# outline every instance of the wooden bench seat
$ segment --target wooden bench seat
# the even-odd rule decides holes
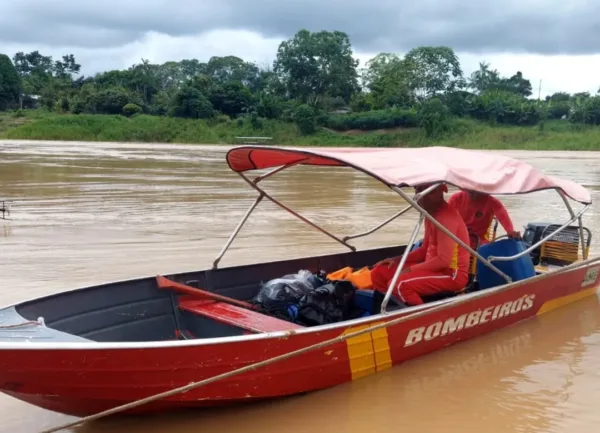
[[[240,307],[226,303],[209,300],[189,299],[180,299],[179,304],[180,309],[191,313],[198,314],[211,319],[257,333],[262,333],[293,330],[303,328],[303,326],[253,311]]]

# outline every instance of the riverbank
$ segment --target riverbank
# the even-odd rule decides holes
[[[391,130],[363,131],[356,130],[340,132],[322,128],[312,136],[300,136],[295,124],[276,120],[261,119],[253,124],[248,120],[229,120],[222,117],[212,121],[140,115],[129,118],[117,115],[86,115],[56,114],[38,110],[19,113],[0,113],[0,139],[80,141],[104,141],[160,143],[234,144],[240,142],[236,137],[252,136],[273,137],[269,142],[280,145],[362,146],[383,147],[401,146],[406,147],[429,146],[435,145],[468,148],[498,149],[559,150],[600,150],[600,127],[573,126],[567,121],[547,121],[544,126],[524,127],[495,126],[467,119],[453,120],[451,129],[438,139],[428,139],[419,128],[399,128]]]

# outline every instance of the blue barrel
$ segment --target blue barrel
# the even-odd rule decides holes
[[[509,261],[492,261],[491,263],[502,272],[511,277],[513,282],[518,281],[535,276],[536,274],[533,262],[529,254],[525,254],[517,259]],[[486,259],[490,256],[501,257],[512,256],[527,250],[523,242],[511,239],[502,239],[482,246],[478,249],[478,253]],[[506,284],[506,280],[491,269],[478,260],[476,268],[478,284],[480,290]]]
[[[354,302],[355,306],[363,310],[370,312],[373,310],[374,298],[374,290],[356,290],[354,297]]]

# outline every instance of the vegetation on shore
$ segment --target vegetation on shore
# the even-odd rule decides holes
[[[464,77],[458,58],[450,47],[417,47],[402,57],[392,53],[381,53],[359,69],[347,34],[336,31],[309,32],[302,29],[292,38],[280,44],[273,67],[264,69],[235,56],[213,57],[206,64],[194,59],[157,65],[145,60],[125,70],[106,71],[91,77],[78,77],[81,67],[71,53],[56,61],[37,52],[15,54],[12,59],[0,53],[0,138],[64,140],[209,143],[235,143],[236,136],[269,136],[275,144],[362,146],[414,146],[441,145],[476,148],[571,149],[575,150],[600,149],[600,95],[556,93],[541,100],[532,99],[532,84],[519,72],[505,78],[485,63],[469,77]]]
[[[251,136],[272,137],[272,143],[279,145],[356,146],[389,147],[395,146],[412,147],[436,145],[477,149],[578,150],[600,150],[600,127],[578,126],[561,120],[545,122],[543,130],[538,126],[492,126],[486,123],[470,119],[458,119],[453,122],[453,128],[437,138],[429,138],[420,128],[399,128],[370,131],[352,130],[339,132],[324,128],[311,135],[300,135],[295,124],[275,119],[263,121],[258,132],[248,119],[223,121],[175,118],[164,116],[139,115],[129,118],[118,115],[59,115],[42,111],[29,111],[24,115],[16,112],[0,114],[0,139],[65,140],[88,141],[143,142],[212,144],[240,144],[236,137]]]

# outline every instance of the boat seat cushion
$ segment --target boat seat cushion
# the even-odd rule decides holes
[[[303,326],[294,323],[279,319],[223,302],[219,302],[210,300],[186,299],[181,299],[178,307],[182,310],[201,315],[208,318],[257,333],[284,331],[303,328]]]

